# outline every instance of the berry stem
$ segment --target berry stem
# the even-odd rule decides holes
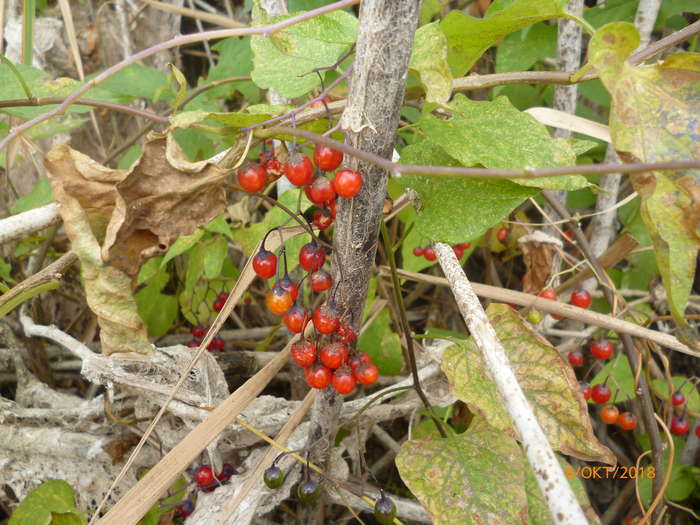
[[[448,436],[442,422],[434,413],[431,405],[421,386],[417,367],[412,335],[408,324],[405,306],[401,293],[400,281],[399,281],[394,253],[386,226],[385,222],[381,221],[380,229],[384,244],[384,250],[390,266],[392,282],[395,300],[398,308],[400,324],[406,344],[406,348],[414,384],[413,386],[435,424],[442,438],[447,438]]]

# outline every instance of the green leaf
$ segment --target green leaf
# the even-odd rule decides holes
[[[162,257],[161,267],[163,267],[173,258],[186,252],[196,245],[205,233],[204,229],[197,229],[195,232],[189,235],[180,236],[170,247],[163,258]]]
[[[454,115],[445,121],[431,114],[425,114],[419,123],[420,128],[447,153],[464,166],[482,165],[487,168],[498,169],[521,169],[525,167],[541,168],[575,164],[576,153],[567,141],[551,138],[547,128],[528,114],[517,110],[504,96],[492,101],[473,101],[458,93],[449,105]],[[514,178],[514,182],[524,186],[550,189],[573,190],[588,186],[587,180],[578,174],[569,176],[532,179]]]
[[[158,525],[162,516],[167,513],[176,505],[183,500],[186,494],[187,482],[181,475],[169,489],[168,493],[173,495],[161,500],[156,501],[149,511],[143,517],[138,523],[138,525]]]
[[[682,53],[674,55],[657,64],[639,67],[629,65],[625,59],[639,44],[639,35],[634,26],[628,23],[613,23],[605,26],[596,32],[590,43],[589,52],[590,62],[600,70],[601,80],[612,96],[610,128],[613,143],[624,162],[653,162],[679,160],[695,160],[700,146],[697,124],[700,119],[700,54]],[[642,201],[641,215],[650,233],[671,312],[679,328],[679,336],[688,343],[697,339],[697,335],[689,326],[683,314],[688,300],[695,273],[697,252],[700,248],[700,214],[697,209],[700,192],[700,170],[680,170],[634,174],[629,176]]]
[[[87,523],[86,519],[77,511],[74,512],[60,513],[52,513],[50,525],[82,525]]]
[[[132,64],[100,83],[101,89],[123,97],[132,98],[143,98],[152,100],[156,98],[158,92],[164,89],[169,89],[168,82],[168,75],[153,68],[138,64]],[[93,97],[93,89],[86,96]]]
[[[41,484],[33,490],[24,498],[10,518],[9,525],[50,525],[52,518],[52,513],[73,513],[77,511],[75,505],[74,492],[71,486],[63,480],[50,480]],[[87,523],[84,518],[78,523]]]
[[[556,45],[557,35],[557,26],[540,23],[507,35],[498,49],[495,69],[496,73],[523,71],[528,70],[539,61],[547,57],[556,57],[557,53]]]
[[[680,391],[686,395],[686,405],[688,411],[695,412],[700,412],[700,395],[692,381],[688,381],[686,376],[672,376],[671,381],[674,391]],[[670,400],[670,396],[668,386],[666,379],[654,379],[652,382],[654,388],[659,394],[663,398]]]
[[[206,243],[204,250],[203,268],[205,277],[210,280],[218,277],[221,273],[224,260],[228,255],[228,242],[225,237],[216,235],[210,242]]]
[[[307,74],[314,68],[332,65],[343,55],[356,40],[357,32],[357,19],[346,11],[336,11],[294,25],[277,32],[268,37],[255,35],[251,39],[251,47],[254,55],[252,77],[257,86],[264,89],[273,88],[281,95],[288,98],[301,96],[320,84],[319,76],[315,74]],[[271,23],[286,19],[294,15],[285,15],[265,21]]]
[[[219,233],[225,236],[231,240],[233,240],[233,236],[232,231],[230,226],[226,220],[226,214],[221,214],[216,217],[208,224],[203,227],[207,231],[214,233]]]
[[[27,194],[19,198],[14,204],[11,209],[11,214],[16,214],[46,205],[54,201],[50,183],[47,177],[39,179],[31,191]]]
[[[618,352],[617,356],[609,362],[604,365],[591,381],[591,385],[601,384],[607,381],[608,385],[611,389],[617,402],[622,402],[636,397],[634,390],[634,376],[631,370],[627,357],[623,354]],[[590,399],[589,403],[594,403]]]
[[[410,60],[409,67],[417,72],[426,91],[426,102],[444,103],[449,100],[452,89],[452,76],[447,59],[447,40],[438,23],[437,22],[421,26],[415,33],[412,56]]]
[[[219,80],[226,78],[250,75],[253,67],[250,37],[237,38],[233,36],[218,43],[211,47],[219,53],[219,59],[216,65],[210,69],[207,78],[208,82]],[[209,97],[218,98],[224,98],[230,96],[234,91],[238,91],[244,96],[245,100],[254,102],[260,99],[260,89],[250,81],[239,81],[214,88],[207,92]]]
[[[357,346],[367,353],[378,368],[381,375],[396,375],[400,372],[403,365],[403,354],[399,337],[396,333],[392,331],[390,326],[391,320],[388,308],[384,308],[360,337]]]
[[[449,51],[448,60],[454,76],[463,76],[481,56],[487,49],[507,35],[523,27],[546,20],[562,16],[567,6],[567,0],[505,0],[494,2],[491,6],[483,19],[477,19],[457,10],[451,11],[443,20],[440,25],[447,38]]]
[[[511,366],[535,414],[553,449],[587,461],[598,461],[611,464],[617,463],[614,455],[596,439],[592,429],[587,407],[572,369],[555,348],[506,304],[492,303],[487,310],[489,318],[505,350]],[[470,410],[484,418],[490,425],[511,436],[516,436],[515,430],[505,410],[499,393],[487,370],[482,355],[472,338],[466,341],[459,339],[448,339],[456,344],[444,351],[442,367],[456,396],[468,405]]]
[[[170,279],[169,273],[161,270],[152,276],[149,283],[135,294],[135,298],[139,314],[148,327],[148,333],[150,337],[159,338],[166,334],[170,329],[177,318],[178,308],[178,303],[176,297],[162,293],[163,288],[167,285]]]
[[[675,453],[668,486],[664,494],[669,499],[676,502],[681,502],[689,497],[700,485],[700,468],[696,466],[691,466],[680,463],[680,455],[686,444],[686,440],[681,436],[673,436],[673,440],[675,449]],[[640,475],[638,480],[640,497],[646,508],[651,502],[651,493],[653,476],[651,475],[650,466],[646,466],[644,472],[645,475]],[[669,471],[669,447],[665,447],[663,452],[665,473]],[[639,437],[645,451],[650,448],[647,434]]]
[[[173,109],[176,110],[179,108],[181,103],[185,96],[187,88],[187,81],[184,76],[182,72],[173,64],[169,64],[173,75],[178,85],[178,90],[172,105]]]
[[[428,511],[436,525],[453,525],[507,524],[522,523],[522,515],[527,513],[527,501],[524,488],[526,463],[520,448],[514,439],[484,424],[477,427],[473,424],[467,432],[445,439],[410,440],[402,444],[395,462],[402,480]]]
[[[12,284],[16,282],[11,275],[12,269],[12,265],[8,262],[1,258],[0,259],[0,279],[8,283]]]
[[[402,186],[415,190],[420,196],[421,208],[415,220],[416,226],[416,235],[421,235],[425,239],[447,242],[453,244],[475,239],[491,227],[497,224],[527,198],[536,194],[537,190],[533,188],[528,188],[507,180],[438,177],[415,175],[403,175],[395,180]],[[458,166],[459,164],[434,142],[429,139],[414,145],[405,147],[401,154],[401,163],[419,165]]]
[[[633,21],[638,4],[637,0],[609,0],[593,8],[585,9],[584,14],[584,18],[596,29],[610,22],[619,21]],[[661,9],[658,16],[661,17]],[[662,5],[668,1],[669,0],[665,0]]]

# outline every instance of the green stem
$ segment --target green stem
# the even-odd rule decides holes
[[[19,71],[13,63],[4,55],[0,53],[0,61],[1,61],[8,66],[19,82],[28,99],[32,100],[35,98],[32,93],[28,85],[23,78]]]
[[[400,320],[400,325],[404,335],[409,362],[414,383],[414,387],[417,393],[434,422],[441,436],[446,439],[448,436],[441,420],[434,413],[431,405],[421,387],[418,372],[413,344],[413,340],[408,322],[400,286],[396,265],[394,252],[386,225],[383,220],[381,223],[381,232],[384,243],[386,255],[390,266],[393,287],[395,299],[399,313]]]
[[[31,66],[32,64],[34,27],[36,8],[36,4],[35,0],[23,0],[23,24],[22,47],[22,63]]]
[[[56,280],[41,284],[35,287],[25,291],[6,302],[2,302],[2,297],[0,297],[0,319],[19,305],[33,297],[41,293],[58,288],[60,283]]]
[[[566,12],[563,17],[574,21],[578,23],[589,35],[593,35],[595,32],[595,28],[583,18],[571,13]]]

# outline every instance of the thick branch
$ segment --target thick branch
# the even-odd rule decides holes
[[[419,9],[419,1],[364,0],[361,4],[356,56],[347,105],[341,121],[349,145],[380,159],[390,159],[393,152],[400,111],[404,96],[407,71]],[[333,304],[344,320],[358,330],[376,253],[378,236],[388,178],[385,167],[361,160],[347,159],[345,164],[362,172],[364,184],[359,194],[351,199],[340,199],[335,226],[332,264],[334,282],[339,283],[333,295]],[[325,466],[336,429],[341,404],[338,396],[328,391],[317,397],[313,411],[309,433],[309,442],[322,438],[312,451],[312,461]]]

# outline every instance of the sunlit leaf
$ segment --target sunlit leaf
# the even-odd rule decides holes
[[[586,404],[580,392],[578,381],[571,367],[554,347],[508,306],[500,303],[493,303],[487,308],[487,313],[499,339],[503,345],[513,370],[535,414],[553,449],[584,460],[613,464],[617,461],[611,451],[598,442],[593,432]],[[446,375],[456,396],[468,405],[471,411],[483,417],[491,425],[509,435],[516,436],[516,432],[505,409],[500,395],[486,368],[482,355],[471,337],[469,340],[451,339],[456,345],[447,348],[443,356],[442,368]]]
[[[654,162],[680,160],[697,160],[700,149],[700,137],[697,126],[700,119],[700,54],[684,53],[674,55],[659,63],[647,66],[630,66],[625,59],[639,44],[639,35],[634,26],[628,23],[614,23],[605,26],[596,32],[590,43],[589,54],[591,62],[598,68],[602,80],[612,97],[610,128],[614,146],[625,162]],[[680,329],[679,334],[687,343],[696,340],[698,336],[690,328],[683,314],[688,300],[696,268],[696,258],[700,245],[700,170],[635,173],[630,176],[633,186],[642,198],[641,215],[650,233],[671,312]]]
[[[436,22],[420,27],[415,34],[413,48],[413,53],[410,60],[409,68],[417,71],[426,90],[426,101],[443,103],[449,99],[452,89],[452,76],[447,59],[447,40],[438,23]]]

